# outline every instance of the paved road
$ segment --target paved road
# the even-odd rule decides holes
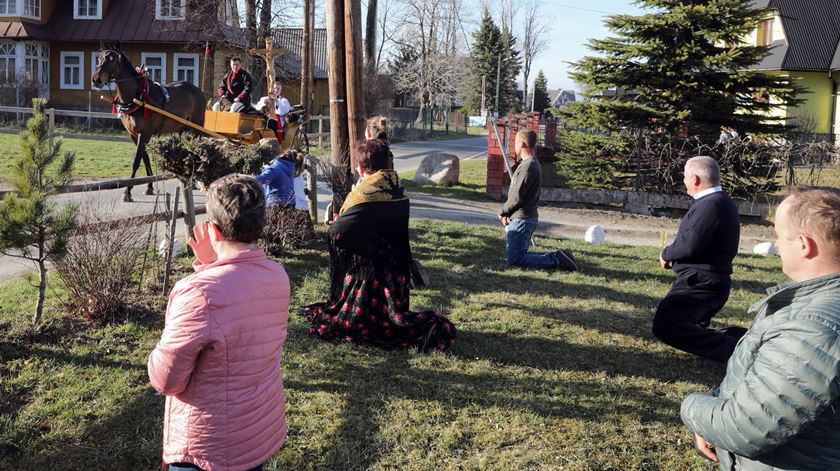
[[[392,148],[395,159],[395,168],[400,172],[416,169],[424,156],[437,152],[444,152],[456,155],[463,159],[470,158],[486,158],[486,137],[476,137],[455,140],[439,141],[407,142],[395,144]],[[133,188],[134,203],[121,203],[120,198],[122,190],[113,190],[65,195],[55,198],[59,202],[72,201],[93,209],[97,215],[111,219],[120,219],[128,217],[149,214],[153,212],[155,196],[145,195],[145,186]],[[19,277],[28,270],[35,270],[30,262],[7,256],[0,256],[0,282]],[[322,184],[318,184],[319,220],[323,220],[323,215],[330,198],[330,191]],[[175,193],[178,184],[175,180],[155,183],[156,191]],[[175,233],[182,241],[187,230],[180,219]],[[198,191],[194,191],[195,205],[202,205],[205,201],[205,193]],[[165,224],[158,224],[159,241],[165,232]],[[203,221],[203,216],[199,215],[198,219]]]

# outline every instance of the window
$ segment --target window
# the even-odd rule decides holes
[[[83,89],[82,77],[83,75],[83,62],[84,54],[81,52],[61,52],[60,63],[60,72],[61,76],[60,83],[60,88],[65,89]]]
[[[185,0],[156,0],[156,19],[161,20],[168,20],[185,19]]]
[[[102,19],[102,0],[74,0],[74,7],[73,11],[74,15],[74,19]]]
[[[758,33],[757,46],[769,46],[773,43],[773,38],[774,18],[770,18],[760,21],[758,29]]]
[[[98,66],[100,51],[93,51],[91,58],[91,77]],[[96,87],[95,85],[91,84],[91,89],[96,90],[115,90],[115,82],[111,82],[103,85],[101,88]]]
[[[0,83],[4,84],[11,83],[16,81],[16,59],[15,44],[10,42],[6,42],[4,43],[0,43]]]
[[[23,15],[31,18],[40,19],[41,9],[41,0],[24,0],[24,11]]]
[[[198,81],[199,73],[199,54],[174,54],[174,62],[173,81],[185,81],[190,82],[197,86],[199,85]]]
[[[9,16],[13,16],[17,15],[17,0],[0,0],[0,15]]]
[[[49,84],[48,72],[49,64],[49,56],[48,49],[45,45],[37,44],[24,44],[24,77],[27,82],[39,84]]]
[[[148,73],[148,76],[151,81],[161,83],[161,84],[165,83],[166,71],[166,53],[144,53],[141,54],[141,63],[145,66]]]

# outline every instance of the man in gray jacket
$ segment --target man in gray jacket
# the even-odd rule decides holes
[[[538,208],[541,190],[541,170],[539,162],[535,158],[537,135],[533,130],[523,129],[517,132],[515,139],[515,152],[521,160],[512,177],[507,199],[499,215],[499,219],[507,232],[506,257],[508,265],[526,268],[543,268],[550,269],[557,268],[569,271],[578,271],[578,265],[570,250],[563,249],[550,253],[536,253],[528,251],[532,236],[538,224]]]
[[[718,388],[706,394],[691,394],[682,402],[681,419],[694,432],[696,449],[702,456],[719,463],[722,470],[754,471],[789,470],[840,470],[840,344],[840,190],[822,187],[801,187],[794,189],[777,209],[775,227],[782,270],[794,282],[768,289],[769,296],[752,306],[749,311],[757,314],[752,326],[737,345],[728,363],[725,378]]]

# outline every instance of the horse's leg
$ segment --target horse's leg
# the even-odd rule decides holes
[[[132,170],[130,178],[134,179],[139,168],[142,157],[142,153],[145,153],[145,144],[143,140],[143,135],[139,134],[135,140],[136,148],[134,160],[132,166]],[[122,198],[124,202],[132,202],[133,200],[131,194],[132,186],[127,186],[124,193]]]
[[[153,174],[150,162],[149,156],[146,150],[146,145],[151,138],[145,136],[141,136],[138,140],[138,152],[141,152],[143,162],[148,176],[152,176]],[[152,182],[149,182],[146,191],[146,195],[154,195],[155,191]]]

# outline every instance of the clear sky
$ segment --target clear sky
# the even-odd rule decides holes
[[[574,62],[591,53],[586,44],[590,38],[605,38],[611,36],[603,21],[608,14],[639,14],[645,12],[628,0],[541,0],[541,8],[549,16],[550,25],[549,44],[547,49],[535,59],[530,79],[531,82],[541,68],[547,77],[550,89],[562,88],[567,89],[575,88],[573,82],[567,75],[569,67],[567,62]]]

